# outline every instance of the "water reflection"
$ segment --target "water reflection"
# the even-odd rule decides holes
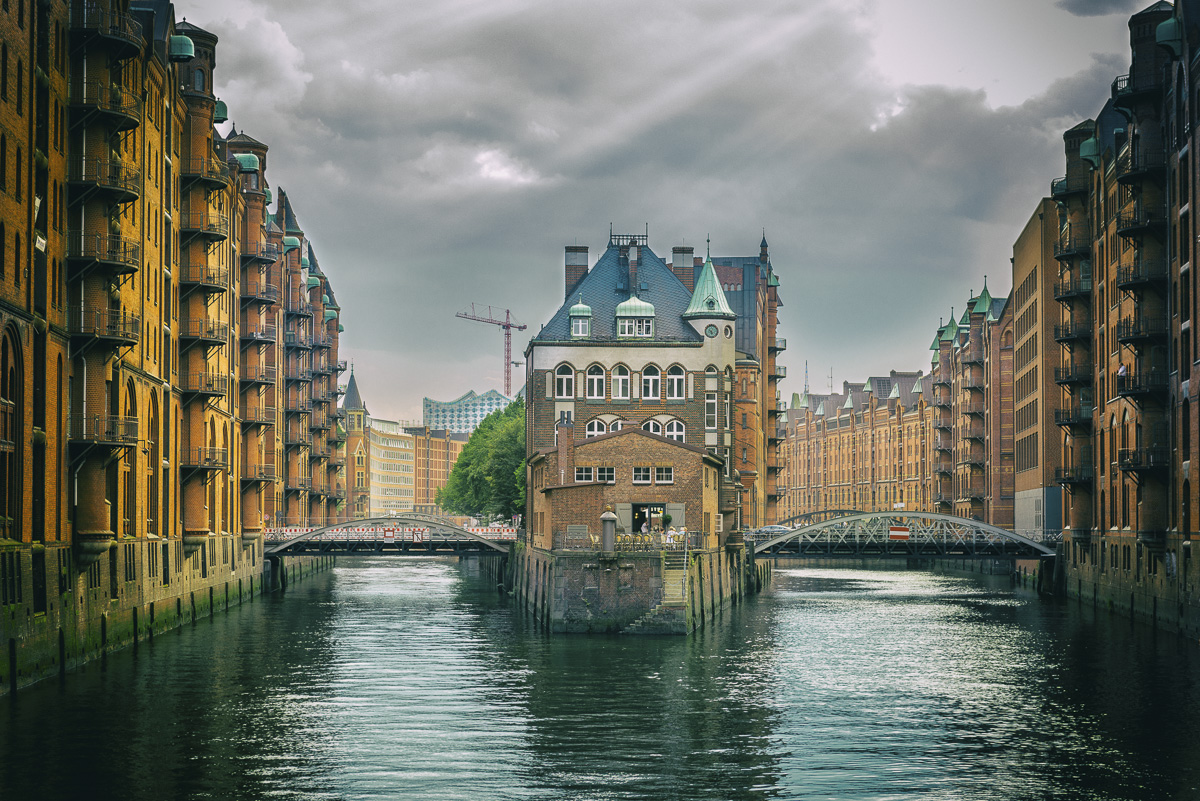
[[[728,612],[718,624],[690,638],[550,637],[509,607],[471,561],[345,559],[331,572],[131,651],[0,703],[0,798],[560,799],[709,798],[1159,799],[1200,797],[1196,645],[1078,607],[1013,598],[1006,583],[905,572],[780,569],[773,591]]]

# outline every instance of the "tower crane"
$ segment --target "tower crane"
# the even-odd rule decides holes
[[[511,365],[521,363],[511,360],[511,333],[513,329],[520,331],[526,330],[528,326],[516,323],[511,317],[511,311],[507,309],[498,309],[494,311],[492,306],[478,308],[473,302],[469,308],[457,313],[456,317],[500,326],[504,332],[504,396],[511,398]],[[504,316],[502,319],[497,316],[502,312]]]

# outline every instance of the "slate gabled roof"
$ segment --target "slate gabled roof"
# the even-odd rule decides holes
[[[351,367],[351,373],[347,384],[346,393],[343,399],[342,408],[347,410],[354,409],[360,409],[367,411],[361,397],[353,369]]]
[[[570,295],[531,342],[538,343],[571,341],[569,309],[581,298],[593,311],[591,337],[573,340],[579,343],[616,341],[616,306],[630,298],[630,291],[617,289],[619,280],[628,279],[628,268],[620,263],[618,246],[610,245],[584,278],[573,288]],[[635,287],[637,296],[654,305],[655,335],[653,339],[631,340],[641,345],[651,342],[701,342],[703,338],[682,316],[690,303],[692,295],[661,259],[647,246],[642,246],[636,273],[637,284],[647,284],[646,290]]]

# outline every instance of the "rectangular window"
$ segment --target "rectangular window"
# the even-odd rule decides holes
[[[575,482],[577,483],[593,481],[593,468],[589,466],[584,467],[578,466],[575,469]]]
[[[667,466],[669,467],[655,467],[655,484],[674,484],[673,473],[673,467]]]
[[[717,427],[717,393],[711,392],[705,394],[705,425],[706,429],[715,430]]]
[[[649,484],[651,480],[650,475],[650,467],[646,466],[642,467],[633,467],[633,484]]]
[[[572,319],[572,336],[579,337],[585,337],[589,336],[589,327],[590,320],[587,318],[577,317]]]
[[[608,467],[600,467],[596,468],[596,480],[601,482],[610,483],[615,483],[615,468],[610,466]]]

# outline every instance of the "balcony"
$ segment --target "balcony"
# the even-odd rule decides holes
[[[277,341],[277,329],[274,324],[255,321],[243,327],[240,332],[240,338],[243,343],[250,345],[265,343],[273,343]]]
[[[312,372],[314,376],[323,376],[332,375],[333,371],[332,366],[322,362],[313,365]]]
[[[1170,466],[1170,448],[1163,446],[1120,449],[1118,453],[1118,468],[1124,472],[1139,473],[1166,471]]]
[[[337,395],[342,396],[346,394],[346,385],[342,384],[339,384],[336,391]],[[339,362],[339,370],[344,370],[345,368],[341,366],[345,362]]]
[[[176,162],[182,184],[198,183],[208,189],[217,189],[227,186],[230,181],[230,172],[228,166],[212,156],[206,155],[194,155],[194,156],[178,158]]]
[[[131,14],[110,10],[103,5],[91,1],[79,4],[72,4],[69,23],[73,38],[81,44],[94,43],[104,43],[115,58],[120,59],[133,57],[141,51],[142,41],[142,27]]]
[[[1153,340],[1166,339],[1168,332],[1167,320],[1146,314],[1136,314],[1131,317],[1124,318],[1116,324],[1115,329],[1117,340],[1122,343],[1141,343]]]
[[[1071,428],[1091,428],[1094,415],[1094,407],[1081,405],[1055,409],[1055,425]]]
[[[225,471],[229,469],[229,453],[227,448],[213,448],[195,447],[193,448],[182,448],[180,466],[183,471],[190,472],[208,472]]]
[[[243,364],[241,369],[240,378],[241,383],[248,385],[267,384],[274,384],[277,380],[277,368],[272,366],[261,366],[257,365]]]
[[[69,420],[69,438],[72,444],[96,445],[110,447],[134,447],[138,442],[139,422],[137,417],[125,417],[101,415],[72,415]]]
[[[948,452],[953,450],[953,440],[949,437],[937,437],[934,442],[933,448],[935,451]]]
[[[255,281],[243,283],[241,289],[241,299],[246,302],[268,304],[278,304],[280,296],[280,291],[278,287],[264,282]]]
[[[330,441],[336,443],[341,443],[347,441],[347,436],[344,431],[335,427],[329,437]]]
[[[945,461],[938,461],[934,466],[933,472],[937,475],[949,475],[953,473],[953,465]]]
[[[305,368],[298,368],[289,366],[285,371],[285,380],[295,382],[311,381],[312,377],[312,370]]]
[[[211,212],[187,212],[179,214],[180,232],[184,240],[198,237],[208,242],[224,241],[228,238],[229,228],[228,221],[219,214]]]
[[[289,475],[286,480],[285,484],[287,491],[298,492],[305,492],[310,490],[312,486],[312,481],[310,476],[295,476]]]
[[[1127,147],[1121,151],[1116,161],[1115,172],[1117,180],[1122,183],[1131,183],[1150,178],[1164,179],[1166,175],[1166,164],[1163,151],[1144,151],[1140,149],[1135,153]]]
[[[1112,97],[1114,106],[1120,108],[1133,109],[1136,104],[1153,100],[1160,90],[1161,82],[1157,75],[1152,72],[1138,75],[1126,75],[1118,76],[1111,84]]]
[[[277,245],[270,243],[243,243],[240,257],[243,264],[258,263],[270,264],[279,259],[281,253]]]
[[[1154,233],[1165,227],[1166,223],[1165,209],[1161,206],[1152,208],[1136,204],[1134,206],[1118,215],[1116,230],[1118,235],[1129,238],[1141,237],[1148,233]]]
[[[230,381],[228,376],[209,372],[193,372],[180,375],[179,388],[183,394],[187,395],[216,398],[226,396],[229,391]]]
[[[340,373],[346,371],[348,368],[348,364],[346,360],[338,360],[336,363],[336,371]],[[340,394],[344,394],[344,389],[339,386],[338,390]]]
[[[312,431],[322,431],[330,429],[330,424],[324,415],[312,415],[309,426]]]
[[[965,426],[962,432],[963,439],[978,441],[983,441],[986,437],[986,431],[984,425]]]
[[[932,497],[934,503],[940,505],[949,505],[953,504],[955,499],[951,494],[943,492],[937,492]]]
[[[952,428],[952,423],[948,420],[942,419],[934,420],[933,427],[934,429],[940,431],[950,431]]]
[[[243,410],[241,417],[242,423],[248,426],[255,426],[270,425],[274,424],[277,418],[277,411],[275,407],[267,406],[259,406]]]
[[[786,378],[787,373],[786,366],[780,365],[776,365],[772,374],[775,379],[781,379]]]
[[[1054,339],[1060,343],[1074,343],[1090,341],[1092,334],[1092,324],[1090,319],[1083,317],[1054,325]]]
[[[192,318],[179,321],[179,339],[188,340],[207,346],[219,346],[227,343],[229,339],[229,328],[227,324],[219,321],[202,318]]]
[[[285,305],[285,310],[289,315],[307,317],[312,317],[314,312],[312,303],[307,302],[293,301],[289,300]]]
[[[960,385],[962,388],[981,391],[986,389],[986,379],[981,376],[967,376],[960,381]]]
[[[261,484],[274,482],[277,478],[276,469],[274,464],[258,464],[245,467],[242,474],[241,480],[243,484]]]
[[[1086,195],[1090,189],[1090,179],[1088,175],[1080,176],[1066,176],[1055,179],[1051,182],[1051,195],[1054,200],[1061,201],[1076,195]]]
[[[328,447],[323,445],[314,445],[310,450],[309,457],[310,461],[327,460],[330,455],[330,451]]]
[[[950,409],[950,398],[934,398],[932,402],[929,405],[936,409]]]
[[[982,416],[986,414],[986,408],[984,403],[979,402],[978,402],[960,404],[959,410],[962,415]]]
[[[957,460],[957,466],[967,466],[973,468],[983,468],[986,464],[986,457],[981,454],[971,455],[960,456]]]
[[[1057,301],[1067,301],[1089,297],[1093,286],[1091,277],[1073,277],[1063,281],[1056,282],[1054,288],[1054,296]]]
[[[1151,551],[1160,552],[1164,550],[1166,546],[1166,531],[1160,530],[1139,530],[1136,535],[1137,542],[1144,547]]]
[[[1116,281],[1118,289],[1126,291],[1131,291],[1144,286],[1157,284],[1161,285],[1165,284],[1167,277],[1167,270],[1165,258],[1158,258],[1154,259],[1138,259],[1132,264],[1123,264],[1119,267]]]
[[[97,81],[87,81],[79,80],[72,83],[69,90],[69,101],[73,114],[72,125],[85,124],[92,119],[102,120],[108,128],[114,131],[123,131],[135,128],[140,124],[143,106],[138,96],[127,88],[114,84],[107,84]]]
[[[190,286],[199,288],[206,292],[215,294],[227,291],[229,287],[229,271],[222,267],[201,262],[181,266],[179,280],[182,287]]]
[[[104,267],[111,275],[116,276],[136,273],[141,266],[141,253],[140,244],[137,240],[101,234],[87,235],[74,231],[68,233],[66,256],[72,268],[69,280],[75,281],[93,266]]]
[[[68,183],[72,185],[75,191],[71,198],[72,202],[79,202],[81,195],[88,196],[98,194],[115,203],[127,203],[137,200],[141,192],[141,173],[136,164],[113,158],[89,158],[79,157],[71,160],[67,175]]]
[[[1094,479],[1094,469],[1092,465],[1077,465],[1055,469],[1055,483],[1066,486],[1090,486]]]
[[[307,334],[302,332],[290,331],[286,331],[284,335],[284,343],[286,347],[291,348],[309,350],[312,346],[311,341]]]
[[[329,459],[329,467],[334,468],[344,467],[346,464],[346,458],[344,455],[334,454]]]
[[[984,357],[982,352],[965,351],[959,354],[959,363],[964,366],[977,365],[982,365],[984,362]]]
[[[312,339],[313,348],[326,349],[332,347],[332,338],[323,334],[315,334]]]
[[[1162,395],[1166,393],[1169,387],[1167,372],[1159,370],[1146,370],[1116,376],[1116,392],[1118,396],[1139,399],[1154,395]]]
[[[94,341],[114,347],[130,347],[138,343],[140,337],[141,319],[133,315],[108,309],[94,310],[86,310],[71,314],[71,323],[70,332],[73,339]]]
[[[1071,363],[1066,366],[1055,368],[1054,377],[1056,383],[1065,386],[1086,386],[1092,383],[1093,374],[1091,364],[1086,364]]]
[[[285,404],[285,411],[290,414],[306,414],[310,412],[312,406],[308,398],[289,398]]]
[[[982,501],[987,495],[981,487],[973,486],[968,486],[959,490],[958,496],[955,501],[964,502],[969,502]]]
[[[1089,255],[1091,247],[1091,233],[1074,233],[1067,231],[1060,235],[1054,246],[1054,257],[1059,260],[1067,260],[1079,257],[1085,257]]]
[[[311,441],[311,437],[304,433],[289,430],[284,433],[283,437],[284,445],[288,447],[296,447],[309,445]]]
[[[347,496],[346,490],[344,486],[338,485],[329,492],[329,498],[339,501],[344,501]]]
[[[942,386],[949,387],[951,383],[949,378],[940,374],[933,377],[932,385],[935,387]]]
[[[776,337],[769,340],[768,345],[770,350],[780,351],[785,350],[787,346],[786,339],[781,337]]]

